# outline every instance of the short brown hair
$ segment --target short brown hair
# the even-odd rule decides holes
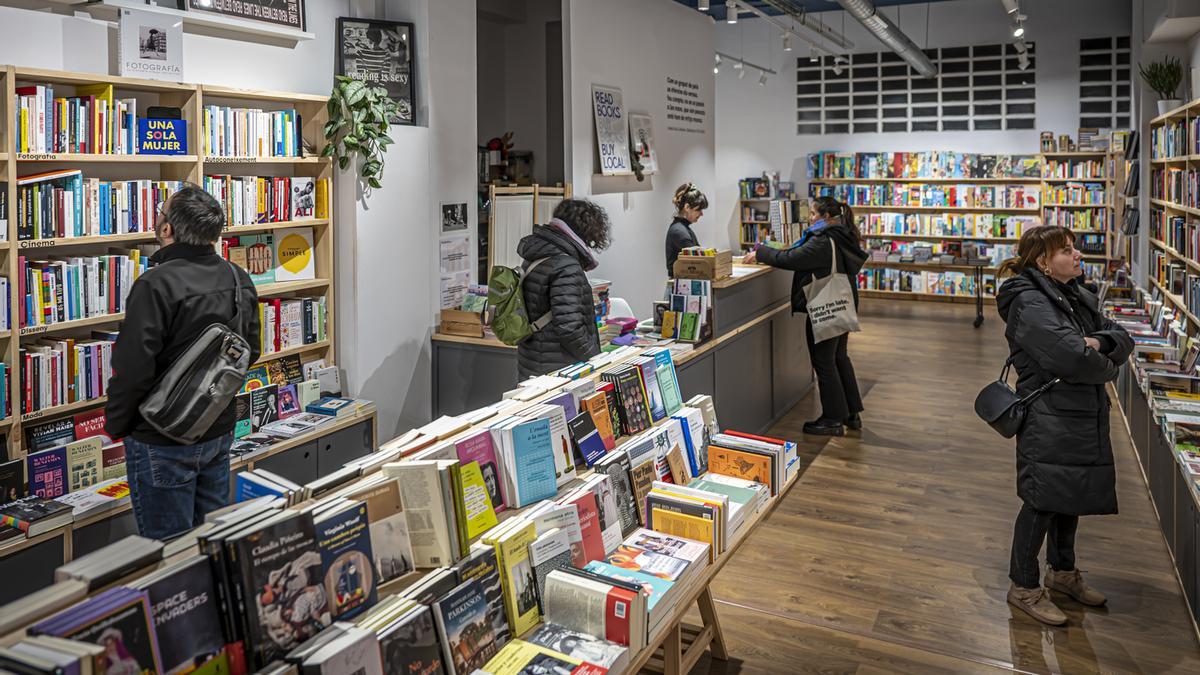
[[[1030,268],[1037,268],[1038,262],[1042,257],[1051,255],[1057,250],[1075,242],[1075,235],[1069,228],[1058,226],[1043,225],[1030,228],[1024,232],[1017,245],[1017,256],[1004,261],[999,268],[999,275],[1018,275]]]

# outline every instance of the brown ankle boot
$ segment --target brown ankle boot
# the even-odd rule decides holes
[[[1090,606],[1103,606],[1106,602],[1106,598],[1103,594],[1091,587],[1083,580],[1081,572],[1077,569],[1068,571],[1057,571],[1047,568],[1045,583],[1046,587],[1066,594],[1082,604]]]
[[[1061,626],[1067,622],[1067,617],[1051,600],[1045,588],[1040,587],[1032,589],[1027,589],[1012,583],[1007,595],[1008,603],[1020,609],[1039,621],[1048,625]]]

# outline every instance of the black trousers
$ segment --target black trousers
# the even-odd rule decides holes
[[[1023,503],[1015,522],[1010,561],[1010,579],[1019,586],[1026,588],[1037,588],[1040,584],[1038,556],[1044,541],[1046,545],[1046,559],[1054,571],[1069,571],[1075,569],[1075,539],[1079,516],[1042,511]]]
[[[811,323],[806,321],[806,336],[811,362],[817,378],[822,408],[820,420],[841,423],[850,415],[862,412],[863,406],[853,367],[848,354],[848,333],[819,343],[815,343]]]

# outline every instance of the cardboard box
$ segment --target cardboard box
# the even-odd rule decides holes
[[[718,250],[715,256],[679,256],[673,266],[674,278],[692,279],[715,280],[730,276],[732,272],[732,255],[730,250]]]
[[[477,313],[450,309],[445,309],[440,311],[440,332],[444,334],[481,338],[485,335],[482,315]]]

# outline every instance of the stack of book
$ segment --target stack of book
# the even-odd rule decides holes
[[[112,372],[110,361],[115,333],[96,331],[92,334],[100,339],[77,342],[72,338],[57,340],[46,338],[24,344],[20,350],[22,395],[21,410],[25,414],[57,406],[99,398],[107,395],[108,385]]]
[[[65,238],[153,231],[158,210],[181,185],[180,181],[143,180],[105,180],[84,177],[80,169],[67,169],[20,177],[17,182],[17,235],[19,240],[36,240],[52,238]]]
[[[204,189],[214,196],[226,209],[227,225],[231,227],[267,223],[302,220],[327,217],[330,191],[329,179],[318,179],[310,177],[286,177],[210,175],[204,177]]]
[[[212,157],[302,157],[302,122],[295,110],[266,111],[259,109],[235,108],[207,104],[203,111],[203,143],[205,155]]]
[[[137,152],[137,100],[133,98],[114,100],[114,87],[110,84],[79,85],[74,88],[75,96],[55,98],[53,85],[17,86],[15,99],[16,149],[18,153],[39,153],[133,154]]]
[[[32,261],[21,255],[18,260],[20,314],[22,327],[49,325],[56,323],[125,312],[128,293],[133,283],[148,267],[148,258],[140,248],[112,250],[110,255],[57,258],[41,261]]]
[[[672,292],[669,299],[669,305],[663,316],[661,333],[664,338],[674,338],[684,341],[699,342],[706,334],[705,326],[711,321],[710,310],[712,306],[712,282],[708,280],[677,279],[672,282]]]
[[[277,352],[326,340],[328,310],[326,297],[322,296],[315,298],[302,298],[287,300],[276,298],[259,299],[260,339],[260,353],[264,357]]]

